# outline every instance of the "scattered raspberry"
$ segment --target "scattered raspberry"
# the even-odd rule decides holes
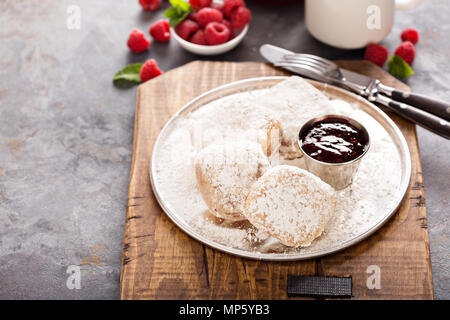
[[[206,27],[204,32],[205,36],[206,43],[209,45],[216,45],[224,43],[228,41],[231,33],[229,29],[224,25],[222,23],[214,22],[210,22]]]
[[[163,72],[158,68],[157,63],[154,59],[150,59],[145,62],[140,71],[140,77],[142,82],[144,82],[151,79],[156,77],[162,74]]]
[[[212,8],[204,8],[199,11],[198,10],[197,19],[198,23],[201,27],[205,27],[208,23],[213,22],[220,22],[223,20],[223,16],[222,12],[216,9]]]
[[[195,32],[190,39],[190,43],[191,42],[195,44],[202,45],[207,45],[205,38],[204,32],[203,30],[199,30]]]
[[[161,0],[139,0],[140,5],[142,6],[143,10],[148,11],[154,11],[158,9],[160,5]]]
[[[135,53],[139,53],[144,51],[148,48],[150,44],[149,40],[145,38],[145,34],[141,31],[138,29],[133,29],[130,34],[128,39],[127,44],[131,51]]]
[[[245,7],[245,2],[242,0],[224,0],[223,5],[223,10],[226,16],[229,17],[231,16],[231,13],[234,8],[239,7]]]
[[[407,28],[401,33],[401,37],[402,41],[409,41],[415,45],[416,44],[419,42],[419,34],[417,30],[413,28]]]
[[[367,46],[365,53],[364,59],[370,61],[374,63],[380,67],[384,67],[383,66],[388,58],[389,54],[388,50],[385,47],[375,43],[372,43]]]
[[[169,41],[170,37],[170,29],[169,22],[166,20],[161,20],[156,22],[150,26],[149,31],[150,35],[157,41],[161,42],[165,42]]]
[[[232,27],[237,29],[242,28],[250,22],[251,18],[251,13],[249,9],[241,6],[241,7],[234,8],[231,12],[231,17],[230,15]]]
[[[186,19],[177,25],[175,30],[176,32],[182,39],[187,40],[191,34],[199,30],[199,25],[194,21],[187,19]]]
[[[189,2],[193,10],[197,11],[205,7],[209,7],[211,5],[212,1],[213,0],[189,0]]]
[[[395,55],[400,56],[406,62],[411,66],[413,62],[415,57],[415,49],[413,44],[409,41],[406,41],[399,45],[395,51]]]

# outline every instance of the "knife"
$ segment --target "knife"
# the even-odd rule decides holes
[[[428,97],[423,95],[405,91],[390,87],[378,82],[377,88],[379,92],[397,101],[405,103],[436,115],[450,122],[450,103],[440,100]],[[270,62],[275,63],[283,58],[284,55],[289,54],[294,54],[294,52],[271,45],[266,44],[261,46],[260,53]],[[367,76],[344,69],[340,68],[342,74],[350,83],[357,84],[361,87],[366,88],[376,79],[371,78]],[[294,68],[285,68],[298,74],[298,69]],[[320,80],[316,75],[313,79]],[[342,85],[346,85],[343,82]]]
[[[389,97],[398,102],[405,103],[436,115],[450,122],[450,104],[440,100],[432,98],[419,94],[401,90],[385,85],[378,81],[377,91]],[[348,81],[360,84],[367,87],[374,79],[364,75],[349,71],[350,70],[341,69],[341,71]]]
[[[436,100],[410,93],[399,90],[383,85],[379,80],[344,69],[340,68],[341,77],[333,77],[327,76],[306,68],[300,68],[293,66],[282,66],[287,70],[319,81],[337,85],[367,98],[369,101],[379,103],[387,107],[401,116],[431,131],[450,140],[450,123],[446,120],[450,118],[450,104],[447,108],[445,102],[436,102]],[[275,64],[282,60],[285,55],[291,55],[296,53],[291,51],[271,45],[267,44],[260,47],[260,53],[269,61]],[[423,101],[425,100],[434,102],[427,105],[422,103],[422,108],[418,108],[403,101]],[[400,99],[393,98],[399,96],[403,97]]]

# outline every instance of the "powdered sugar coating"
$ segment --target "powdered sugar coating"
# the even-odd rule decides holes
[[[270,164],[260,145],[254,142],[242,141],[229,141],[222,144],[212,144],[201,150],[197,155],[195,159],[195,168],[197,181],[201,194],[212,214],[218,217],[235,221],[246,220],[242,213],[242,209],[245,198],[252,184],[266,172],[270,168]]]
[[[283,253],[287,255],[312,254],[340,246],[367,231],[382,219],[395,203],[401,176],[401,166],[399,150],[388,133],[379,122],[362,110],[358,103],[353,104],[334,97],[329,98],[299,77],[292,77],[269,89],[250,91],[234,94],[212,101],[186,116],[177,120],[176,125],[162,142],[155,156],[155,178],[158,184],[159,193],[169,210],[176,213],[189,227],[200,235],[219,244],[255,253]],[[290,132],[295,139],[295,133],[308,119],[328,113],[348,116],[363,124],[368,131],[371,138],[371,148],[361,162],[359,169],[351,186],[336,193],[336,210],[325,231],[308,247],[289,248],[264,232],[244,223],[230,224],[211,215],[200,193],[195,176],[194,159],[197,153],[206,146],[230,138],[239,141],[243,139],[257,142],[258,133],[268,118],[279,121],[285,138]],[[302,158],[291,158],[286,150],[294,151],[286,144],[278,164],[286,164],[306,168]],[[302,96],[301,90],[308,90],[309,94]]]
[[[292,159],[299,156],[296,146],[299,130],[299,123],[304,123],[313,118],[320,115],[333,113],[334,108],[330,104],[328,98],[307,82],[298,77],[291,77],[267,90],[267,99],[257,100],[261,107],[269,109],[271,116],[280,122],[282,130],[282,138],[280,151],[285,159]]]
[[[309,246],[314,239],[321,235],[327,223],[335,210],[336,202],[334,189],[317,177],[307,171],[294,166],[280,165],[270,169],[252,186],[244,204],[244,214],[250,222],[260,230],[264,231],[278,239],[282,244],[293,247],[304,246]]]

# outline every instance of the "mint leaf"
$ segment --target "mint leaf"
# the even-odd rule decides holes
[[[140,75],[140,71],[143,64],[141,63],[135,63],[137,64],[132,64],[127,66],[123,69],[115,74],[114,78],[113,79],[113,83],[117,86],[123,88],[128,88],[140,83],[141,83]]]
[[[189,3],[182,0],[169,0],[169,1],[172,5],[172,7],[166,10],[164,14],[165,17],[169,18],[169,23],[171,27],[175,27],[177,25],[182,21],[192,12],[192,8]]]
[[[410,65],[403,59],[399,56],[395,55],[391,56],[388,62],[388,69],[391,74],[397,77],[402,78],[406,78],[414,74],[414,72]]]
[[[189,2],[181,0],[169,0],[169,1],[173,7],[179,7],[183,10],[192,10],[191,5],[190,6]]]

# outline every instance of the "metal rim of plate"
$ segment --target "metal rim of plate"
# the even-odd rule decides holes
[[[180,228],[191,237],[211,247],[230,254],[251,259],[271,261],[289,261],[302,260],[320,257],[345,249],[367,238],[379,229],[392,217],[399,207],[405,195],[409,185],[411,174],[411,160],[408,145],[402,133],[395,123],[380,109],[363,98],[338,87],[311,80],[306,80],[329,97],[339,96],[360,102],[361,108],[378,121],[390,135],[397,147],[401,158],[401,180],[396,192],[395,199],[391,204],[391,208],[386,211],[385,215],[365,232],[335,246],[308,253],[265,253],[242,250],[227,246],[211,240],[200,234],[173,211],[161,193],[156,179],[157,173],[154,166],[158,149],[177,121],[186,115],[217,99],[236,93],[269,88],[285,79],[290,78],[285,76],[270,76],[266,77],[251,78],[230,83],[210,90],[192,100],[172,116],[163,128],[155,141],[150,162],[150,179],[153,192],[159,204],[168,217]]]

